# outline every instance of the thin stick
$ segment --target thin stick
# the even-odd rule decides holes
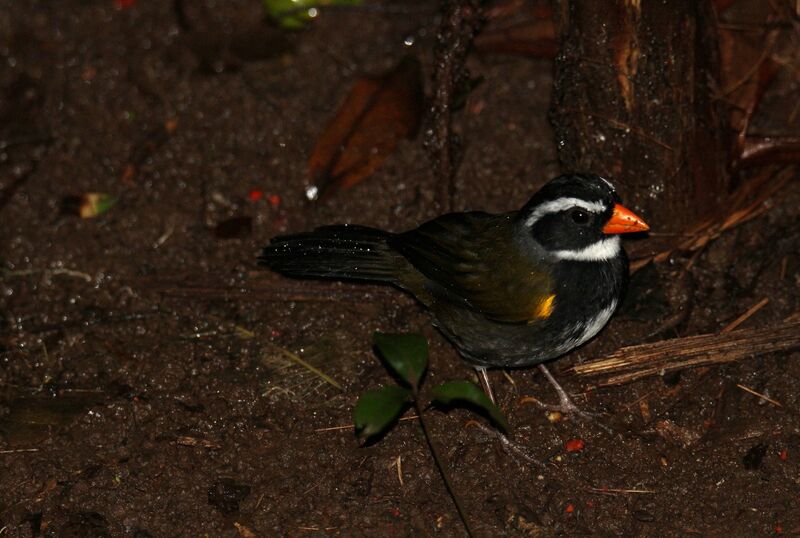
[[[769,38],[770,44],[764,48],[761,55],[755,63],[751,67],[744,76],[727,88],[722,90],[722,91],[713,97],[720,99],[733,93],[755,75],[763,63],[769,56],[772,52],[772,43],[774,39]]]
[[[719,334],[706,334],[673,339],[621,348],[606,358],[581,364],[571,368],[574,373],[584,376],[612,375],[599,385],[606,386],[627,383],[647,376],[658,375],[685,368],[725,363],[779,351],[786,351],[800,348],[800,320],[783,322],[767,328],[738,330]]]
[[[601,488],[591,487],[587,490],[593,493],[608,494],[656,494],[657,492],[652,490],[638,489],[628,489],[606,488]]]
[[[354,428],[356,426],[353,424],[347,424],[349,425],[335,426],[331,427],[319,428],[312,431],[316,432],[320,432],[335,431]],[[419,418],[417,415],[413,415],[411,416],[399,418],[399,422],[406,421],[415,420]]]
[[[433,77],[433,93],[429,115],[427,122],[430,127],[424,130],[427,134],[425,144],[432,159],[437,182],[439,182],[438,203],[442,212],[452,211],[457,163],[452,125],[452,114],[453,102],[465,78],[464,65],[473,38],[481,23],[481,3],[476,0],[444,0],[443,5],[443,12],[438,32],[435,53],[435,67]]]
[[[37,452],[41,449],[35,448],[28,448],[26,449],[18,449],[0,450],[0,454],[25,453],[23,452]]]
[[[721,330],[721,333],[727,333],[732,331],[751,317],[762,308],[768,304],[770,299],[764,298],[749,309]]]
[[[778,407],[783,407],[781,403],[775,400],[770,398],[763,394],[759,393],[752,389],[746,386],[737,383],[736,386],[741,389],[770,403]]]
[[[388,467],[390,470],[392,466],[396,467],[398,480],[401,486],[404,486],[404,482],[402,476],[402,470],[401,455],[398,455],[396,459],[391,463],[390,463]]]
[[[476,535],[471,528],[465,511],[461,503],[451,482],[449,475],[444,466],[444,460],[440,453],[438,447],[431,436],[427,423],[423,415],[423,410],[418,397],[418,392],[416,388],[414,390],[414,406],[420,419],[420,423],[426,440],[436,465],[439,470],[449,494],[454,503],[460,518],[464,526],[468,536],[471,538]]]
[[[175,441],[177,445],[193,447],[200,447],[212,449],[218,449],[222,447],[218,443],[205,439],[188,436],[178,436]]]
[[[797,175],[797,167],[789,166],[777,171],[770,167],[734,192],[721,207],[730,208],[727,213],[714,218],[701,221],[687,229],[685,238],[678,237],[662,246],[663,250],[655,254],[649,254],[642,256],[634,256],[630,265],[630,272],[634,273],[651,262],[659,263],[665,261],[675,251],[699,252],[702,248],[725,232],[755,217],[764,210],[763,203],[775,194]],[[754,197],[752,203],[745,205],[745,201],[750,197]]]
[[[305,368],[319,377],[326,382],[338,389],[343,391],[343,387],[331,377],[322,371],[301,358],[300,356],[284,348],[277,346],[272,346],[274,350],[275,350],[291,361]]]

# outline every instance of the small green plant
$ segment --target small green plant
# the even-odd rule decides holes
[[[430,391],[430,401],[428,405],[423,405],[420,394],[423,379],[428,363],[428,344],[426,339],[417,333],[390,334],[375,332],[373,342],[378,354],[400,384],[383,386],[366,392],[359,398],[353,413],[356,436],[367,441],[372,440],[389,429],[406,409],[415,408],[428,446],[468,534],[473,535],[464,511],[453,487],[437,445],[432,438],[424,414],[425,410],[432,405],[448,407],[467,407],[485,414],[494,425],[504,432],[509,432],[508,423],[497,406],[493,404],[481,388],[469,381],[451,381],[434,386]]]
[[[270,18],[283,28],[294,30],[298,30],[304,28],[309,21],[316,16],[320,7],[328,6],[347,5],[360,5],[363,0],[263,0],[264,5]]]

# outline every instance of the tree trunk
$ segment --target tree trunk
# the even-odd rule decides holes
[[[726,152],[723,142],[723,118],[712,95],[715,90],[719,63],[715,20],[709,0],[561,0],[559,17],[561,48],[555,63],[555,79],[551,117],[556,133],[559,157],[565,170],[589,171],[613,178],[627,205],[643,215],[653,228],[661,231],[682,229],[694,219],[714,208],[727,191]]]

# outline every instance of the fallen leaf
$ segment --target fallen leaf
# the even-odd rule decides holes
[[[108,211],[117,201],[117,197],[102,193],[87,193],[77,196],[67,196],[63,198],[61,204],[63,214],[74,215],[84,219],[96,217]]]
[[[308,199],[320,199],[338,191],[345,190],[359,183],[378,169],[402,139],[414,137],[419,127],[423,111],[424,98],[420,65],[415,57],[407,57],[389,72],[377,77],[365,77],[356,81],[341,107],[318,139],[308,162],[310,185],[306,192]]]
[[[247,527],[237,522],[234,522],[234,525],[237,530],[242,538],[257,538],[257,534],[255,533]]]

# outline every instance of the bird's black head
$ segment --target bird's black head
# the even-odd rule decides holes
[[[519,212],[517,223],[543,247],[557,258],[581,261],[597,261],[615,258],[621,251],[620,239],[616,234],[634,231],[643,231],[648,228],[644,221],[622,206],[621,201],[612,184],[601,176],[586,174],[570,174],[557,177],[544,185]]]

